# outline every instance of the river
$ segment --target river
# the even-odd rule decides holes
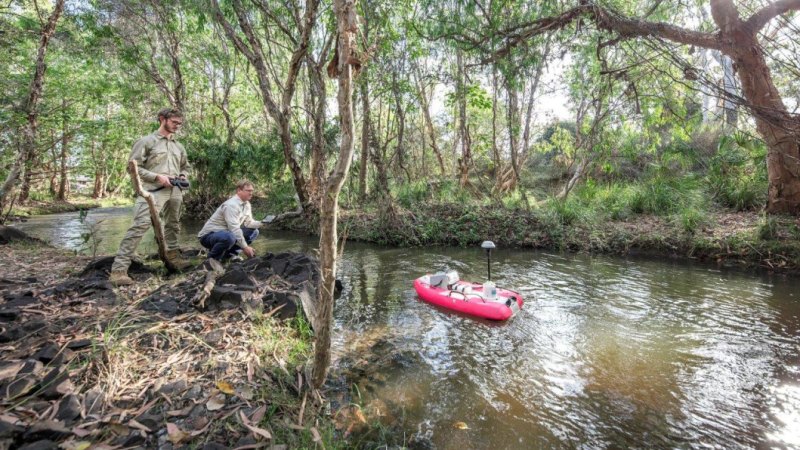
[[[519,314],[507,323],[497,324],[450,313],[419,301],[412,287],[413,279],[425,273],[445,269],[457,270],[463,279],[481,281],[486,277],[486,257],[480,249],[434,248],[398,249],[348,242],[337,273],[346,287],[335,307],[334,366],[340,384],[351,387],[349,401],[357,403],[386,423],[386,440],[415,447],[445,449],[622,448],[800,448],[800,296],[797,278],[746,273],[668,260],[572,255],[499,248],[492,254],[492,278],[498,285],[519,291],[527,302]],[[94,209],[83,224],[75,213],[35,217],[14,226],[57,246],[85,252],[113,253],[131,220],[129,208]],[[316,238],[268,230],[255,243],[256,252],[307,251],[316,247]],[[189,246],[198,246],[194,235],[202,223],[187,223],[181,241]],[[80,237],[98,220],[96,246]],[[149,235],[139,252],[156,252]]]

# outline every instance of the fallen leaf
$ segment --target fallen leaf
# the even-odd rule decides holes
[[[210,411],[215,411],[220,409],[224,407],[226,400],[224,394],[218,394],[209,398],[206,404],[207,409]]]
[[[64,450],[85,450],[92,446],[92,442],[86,441],[81,441],[69,440],[60,444],[59,447]]]
[[[239,388],[238,393],[239,397],[240,397],[245,400],[252,400],[254,397],[253,389],[251,387],[247,386],[241,386],[243,387]]]
[[[247,428],[256,435],[257,438],[262,437],[266,439],[272,439],[271,433],[268,431],[264,429],[251,425],[245,423],[244,426]]]
[[[146,426],[133,419],[132,419],[128,422],[128,426],[132,428],[138,429],[144,431],[148,433],[149,433],[153,432]]]
[[[216,384],[217,388],[222,392],[229,395],[233,395],[235,392],[235,390],[232,385],[225,381],[218,381]]]
[[[310,429],[312,436],[312,438],[313,442],[317,443],[321,443],[322,442],[322,438],[320,433],[319,432],[316,428],[317,427],[313,427]]]
[[[457,422],[453,424],[453,426],[455,429],[464,430],[469,429],[468,425],[464,422]]]
[[[168,440],[174,444],[178,444],[185,440],[185,439],[189,437],[189,434],[183,431],[176,425],[168,422],[167,427]]]
[[[258,423],[262,420],[265,415],[266,409],[266,405],[262,405],[262,406],[258,408],[251,414],[250,419],[252,423]]]

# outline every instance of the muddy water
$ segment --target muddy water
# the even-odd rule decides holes
[[[417,300],[411,281],[423,273],[447,268],[457,270],[463,279],[480,281],[486,277],[486,259],[479,249],[390,249],[349,242],[338,270],[346,289],[336,305],[334,347],[337,382],[351,389],[338,400],[359,404],[368,421],[382,424],[382,434],[371,433],[358,441],[366,447],[376,442],[442,449],[501,448],[800,448],[800,295],[798,279],[747,274],[665,261],[563,255],[500,249],[493,254],[492,277],[498,285],[519,290],[527,301],[521,313],[506,324],[488,323],[439,309]],[[75,213],[36,218],[15,226],[68,249],[81,247],[81,225]],[[99,253],[113,253],[130,221],[129,210],[93,210],[88,219],[103,220]],[[268,231],[257,242],[256,251],[307,250],[317,245],[314,238]],[[187,224],[184,242],[195,246],[193,235],[201,224]]]

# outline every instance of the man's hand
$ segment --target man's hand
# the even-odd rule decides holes
[[[170,182],[169,177],[165,175],[157,175],[156,178],[156,182],[162,186],[166,188],[171,188],[172,186]]]
[[[254,248],[248,246],[243,249],[243,253],[244,253],[250,258],[254,257],[255,256],[255,252]]]

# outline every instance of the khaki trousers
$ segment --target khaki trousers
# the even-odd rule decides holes
[[[133,223],[122,240],[119,249],[112,266],[112,272],[127,272],[137,248],[143,236],[150,228],[152,223],[147,202],[143,197],[138,196],[134,208]],[[180,230],[180,217],[183,193],[177,186],[170,189],[166,188],[151,193],[161,217],[167,250],[178,249],[178,234]]]

